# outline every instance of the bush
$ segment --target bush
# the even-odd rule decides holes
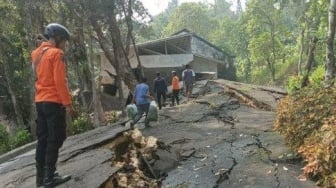
[[[11,139],[10,137],[10,141],[11,149],[13,149],[19,147],[28,143],[32,141],[32,139],[31,135],[28,131],[23,129],[19,129],[19,131],[18,129],[16,133]]]
[[[105,118],[108,123],[114,123],[118,121],[119,119],[117,111],[108,111],[110,112],[105,112],[104,114]]]
[[[318,66],[312,73],[309,79],[311,84],[313,85],[311,86],[317,87],[321,87],[323,86],[323,82],[325,73],[325,67],[323,66]]]
[[[83,114],[80,114],[77,118],[73,120],[73,125],[72,123],[73,129],[72,127],[73,134],[77,134],[85,132],[92,129],[93,127],[91,122],[87,114],[81,113]]]
[[[5,129],[5,128],[1,123],[0,126],[0,154],[2,154],[10,150],[9,137],[9,135]]]
[[[323,82],[325,71],[325,70],[324,66],[318,66],[311,74],[309,77],[309,84],[311,87],[315,87],[320,88],[323,86]],[[286,88],[288,93],[292,93],[296,91],[301,88],[302,76],[290,76],[286,83]]]
[[[298,76],[293,76],[289,77],[289,78],[286,84],[286,88],[287,92],[291,94],[298,90],[300,87],[301,89],[301,81],[302,77]]]
[[[31,135],[27,130],[19,129],[17,130],[16,134],[12,137],[9,136],[9,135],[2,124],[0,124],[0,154],[6,153],[7,152],[11,150],[26,144],[32,141],[32,139]]]
[[[321,89],[321,87],[310,86],[284,98],[279,104],[275,124],[275,129],[284,136],[287,143],[290,147],[299,152],[307,163],[304,168],[303,172],[305,176],[316,178],[323,187],[336,187],[336,125],[336,89],[334,88]]]
[[[314,132],[313,134],[306,139],[304,143],[299,149],[299,154],[300,152],[307,163],[304,168],[304,175],[319,179],[318,183],[326,187],[336,187],[336,180],[335,176],[336,168],[336,150],[335,152],[336,146],[336,121],[335,117],[330,118],[332,119],[327,119],[322,127]]]

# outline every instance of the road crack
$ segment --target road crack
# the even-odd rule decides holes
[[[274,166],[274,176],[273,174],[274,178],[275,176],[276,186],[274,187],[279,188],[281,184],[279,177],[279,170],[277,161],[271,158],[272,151],[265,147],[259,137],[259,134],[253,134],[252,137],[254,138],[255,142],[253,143],[247,144],[246,147],[254,145],[258,147],[258,149],[259,149],[263,150],[266,154],[267,155],[267,159],[272,163],[272,166]]]
[[[228,180],[231,173],[235,167],[238,163],[236,159],[236,158],[233,157],[233,153],[234,155],[232,148],[234,147],[233,144],[233,143],[236,139],[234,135],[232,134],[231,133],[231,138],[228,142],[230,143],[230,149],[229,151],[231,155],[230,160],[231,158],[233,163],[229,169],[219,172],[219,176],[216,181],[215,186],[214,184],[213,188],[218,188],[224,181]]]

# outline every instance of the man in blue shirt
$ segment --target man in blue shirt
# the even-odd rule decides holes
[[[152,95],[151,97],[149,91],[149,87],[146,82],[147,82],[147,78],[143,78],[141,83],[136,85],[135,91],[134,92],[133,103],[135,103],[137,107],[138,112],[133,121],[131,124],[131,128],[133,129],[135,124],[139,121],[144,113],[146,114],[145,125],[146,127],[149,126],[149,121],[147,120],[147,116],[150,104],[150,100],[154,100],[153,99]]]

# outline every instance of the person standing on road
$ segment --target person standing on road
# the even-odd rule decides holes
[[[66,138],[66,113],[72,116],[75,112],[72,107],[70,91],[67,84],[66,71],[66,65],[64,61],[64,51],[66,43],[70,38],[70,33],[67,28],[62,25],[55,23],[53,23],[46,26],[45,33],[46,41],[41,43],[31,54],[32,64],[36,79],[35,84],[36,93],[35,94],[35,99],[37,114],[37,126],[36,133],[37,137],[36,156],[36,182],[37,186],[52,187],[65,182],[72,178],[70,176],[61,176],[55,173],[59,150]]]
[[[145,121],[145,126],[147,127],[149,126],[149,122],[147,119],[147,115],[149,110],[150,102],[153,98],[154,97],[150,96],[149,90],[149,86],[147,84],[147,78],[143,78],[141,83],[137,84],[134,92],[133,99],[133,103],[135,103],[137,107],[137,113],[134,119],[131,123],[131,129],[134,129],[134,125],[139,121],[144,113],[145,113],[146,116]]]
[[[172,71],[172,77],[173,75],[172,80],[172,106],[176,105],[175,104],[175,99],[178,106],[179,104],[179,89],[180,91],[179,83],[179,79],[177,75],[176,71]]]
[[[195,73],[191,68],[189,64],[188,63],[185,67],[185,69],[182,73],[182,78],[185,90],[185,94],[186,94],[188,101],[189,99],[192,94],[193,86],[195,79]]]
[[[158,104],[160,110],[163,106],[165,106],[166,98],[167,86],[165,79],[162,77],[161,76],[159,72],[155,74],[157,76],[155,80],[154,81],[154,93],[156,93],[156,97]],[[162,99],[164,100],[161,100]]]

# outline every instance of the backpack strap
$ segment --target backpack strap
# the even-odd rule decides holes
[[[45,53],[45,52],[49,50],[49,48],[44,48],[38,57],[35,62],[32,63],[32,66],[35,78],[35,81],[37,81],[37,73],[36,71],[37,67],[39,64],[42,58]]]

